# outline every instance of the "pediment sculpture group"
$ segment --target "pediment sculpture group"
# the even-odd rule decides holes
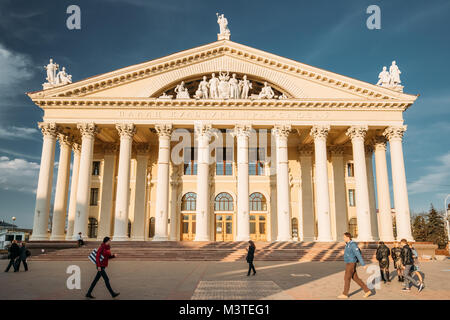
[[[377,83],[377,85],[384,87],[392,88],[399,87],[401,82],[400,77],[401,72],[398,67],[396,63],[397,62],[393,60],[388,72],[386,66],[383,66],[383,68],[378,77],[379,79]]]
[[[284,94],[278,96],[276,95],[270,85],[266,82],[264,82],[264,86],[258,94],[249,94],[249,92],[252,88],[252,82],[248,80],[246,74],[239,80],[234,72],[230,77],[228,72],[219,72],[219,76],[217,78],[215,73],[212,73],[211,78],[208,80],[207,76],[203,76],[202,80],[199,84],[193,98],[198,99],[285,99],[288,97]],[[185,85],[184,80],[180,84],[175,87],[174,91],[176,94],[176,99],[191,99],[189,92]],[[158,98],[162,99],[171,99],[172,96],[165,93]]]
[[[58,72],[59,66],[59,65],[53,62],[53,59],[50,59],[49,64],[43,67],[45,68],[47,72],[47,76],[46,78],[47,82],[43,84],[44,89],[72,83],[72,75],[67,74],[66,69],[67,68],[63,67]]]

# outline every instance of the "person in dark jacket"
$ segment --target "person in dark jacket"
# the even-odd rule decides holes
[[[404,272],[403,270],[404,278],[405,278],[403,291],[410,291],[410,282],[417,287],[418,287],[419,291],[420,292],[423,288],[423,284],[417,281],[413,278],[411,276],[411,271],[413,270],[414,266],[414,260],[412,251],[408,244],[406,239],[402,239],[401,242],[402,250],[401,252],[402,262],[404,266]]]
[[[376,253],[376,259],[378,260],[380,269],[381,277],[385,284],[387,280],[389,283],[390,281],[389,268],[389,263],[390,249],[383,243],[385,242],[380,241]]]
[[[108,265],[108,260],[117,257],[116,253],[111,255],[110,246],[111,241],[109,237],[104,237],[103,242],[97,251],[96,260],[97,273],[86,295],[87,298],[96,298],[91,294],[100,277],[102,277],[108,290],[113,298],[117,297],[120,293],[114,292],[110,285],[109,279],[106,273],[105,269]],[[101,261],[101,256],[103,258]]]
[[[253,241],[251,239],[249,242],[249,246],[247,250],[248,251],[246,259],[249,265],[248,273],[247,276],[250,276],[251,270],[253,270],[253,275],[257,274],[256,273],[256,271],[254,265],[253,266],[254,255],[256,247]]]
[[[10,260],[5,272],[9,272],[9,270],[13,265],[14,271],[18,270],[16,268],[16,259],[19,255],[20,253],[20,249],[18,245],[16,240],[13,240],[11,245],[8,249],[8,259]]]
[[[404,280],[403,273],[403,269],[404,267],[402,263],[401,252],[402,250],[398,242],[395,242],[394,244],[394,248],[391,249],[391,256],[394,263],[394,266],[397,271],[398,276],[398,280],[399,282],[403,282]]]
[[[26,247],[26,243],[24,242],[22,242],[20,246],[19,253],[19,255],[16,261],[16,268],[15,272],[18,272],[20,268],[20,263],[22,262],[24,266],[25,271],[28,271],[28,266],[26,261],[30,253]]]

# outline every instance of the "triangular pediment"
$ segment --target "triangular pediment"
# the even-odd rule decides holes
[[[173,54],[157,59],[120,69],[55,88],[29,93],[31,99],[73,98],[88,99],[147,98],[151,99],[168,90],[183,80],[198,79],[213,72],[228,71],[239,76],[246,75],[253,81],[266,81],[277,91],[285,94],[288,99],[364,100],[393,100],[414,102],[416,96],[381,87],[324,70],[230,41],[223,40]]]

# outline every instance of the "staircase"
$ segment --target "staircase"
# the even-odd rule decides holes
[[[140,242],[132,241],[112,242],[112,252],[118,255],[117,260],[130,261],[221,261],[225,262],[236,261],[245,261],[248,246],[248,242],[175,242],[169,241],[165,242],[145,241]],[[256,242],[255,261],[339,261],[343,261],[344,243],[296,242]],[[75,242],[61,242],[60,244],[52,242],[30,242],[28,247],[32,249],[32,256],[29,260],[38,261],[87,261],[89,253],[95,248],[99,247],[100,242],[89,241],[86,246],[78,248]],[[375,261],[375,250],[370,244],[360,244],[364,261]]]

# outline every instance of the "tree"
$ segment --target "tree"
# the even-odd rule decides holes
[[[427,229],[427,223],[425,218],[423,214],[414,217],[413,222],[412,230],[413,232],[413,238],[417,241],[427,241],[428,234]]]
[[[427,241],[430,241],[437,245],[440,248],[445,248],[447,242],[447,238],[444,217],[440,213],[436,211],[432,204],[430,210],[427,216],[427,222],[426,226],[427,232]]]

